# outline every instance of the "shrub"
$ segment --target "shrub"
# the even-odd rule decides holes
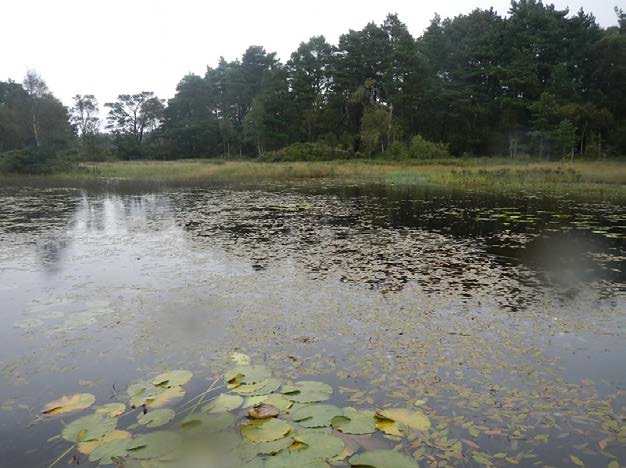
[[[444,159],[452,157],[446,144],[429,142],[420,135],[413,136],[413,138],[408,148],[409,157],[415,159]]]
[[[275,151],[265,153],[260,159],[262,161],[274,162],[283,161],[319,161],[338,160],[353,159],[358,155],[350,150],[344,150],[336,148],[319,143],[297,143]]]

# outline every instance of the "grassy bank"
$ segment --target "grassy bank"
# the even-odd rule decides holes
[[[333,178],[403,185],[429,184],[438,186],[509,193],[530,192],[558,194],[597,199],[615,199],[626,200],[626,162],[579,162],[569,163],[522,161],[477,158],[443,160],[420,163],[407,163],[383,161],[343,161],[321,162],[265,163],[250,161],[185,160],[175,161],[125,161],[82,164],[79,171],[42,177],[0,176],[0,184],[21,185],[26,183],[77,186],[111,180],[139,183],[156,183],[168,185],[181,185],[207,183],[214,181],[250,181]]]

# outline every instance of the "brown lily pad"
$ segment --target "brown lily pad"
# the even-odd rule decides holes
[[[263,403],[252,408],[248,412],[248,417],[252,419],[267,419],[279,416],[280,411],[275,407],[271,405]]]

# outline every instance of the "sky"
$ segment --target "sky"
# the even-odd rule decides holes
[[[172,98],[177,84],[186,73],[204,74],[207,66],[215,66],[220,56],[230,60],[240,57],[249,45],[262,45],[269,51],[274,51],[285,62],[300,43],[315,35],[324,35],[329,42],[336,44],[339,36],[350,29],[359,29],[372,20],[381,24],[388,12],[397,13],[415,37],[420,36],[435,14],[447,17],[469,12],[476,8],[493,8],[504,16],[508,10],[510,0],[443,0],[439,2],[416,0],[319,0],[304,2],[293,0],[239,0],[221,1],[199,0],[0,0],[0,80],[12,79],[20,82],[29,67],[37,70],[57,97],[69,106],[75,94],[94,94],[101,104],[112,101],[121,93],[133,93],[145,90],[155,91],[160,98]],[[559,9],[569,8],[573,13],[582,7],[594,13],[601,25],[605,27],[617,24],[613,8],[625,0],[552,0]]]

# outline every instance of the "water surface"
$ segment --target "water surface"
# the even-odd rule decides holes
[[[314,377],[338,388],[334,404],[374,408],[388,404],[411,407],[420,399],[435,428],[423,439],[409,441],[403,449],[410,454],[420,450],[421,464],[447,460],[452,465],[475,466],[472,450],[509,458],[492,458],[493,465],[568,465],[572,454],[591,466],[605,466],[614,459],[626,464],[626,207],[607,203],[584,203],[533,196],[501,197],[478,193],[320,182],[294,185],[166,189],[149,193],[91,192],[72,189],[0,189],[0,466],[45,466],[66,448],[63,441],[46,441],[60,432],[61,420],[39,418],[42,405],[62,395],[88,390],[102,403],[119,397],[130,383],[164,369],[181,367],[194,371],[192,390],[200,391],[228,366],[227,356],[234,351],[245,352],[284,378]],[[462,461],[445,457],[446,444],[452,439],[464,440]]]

